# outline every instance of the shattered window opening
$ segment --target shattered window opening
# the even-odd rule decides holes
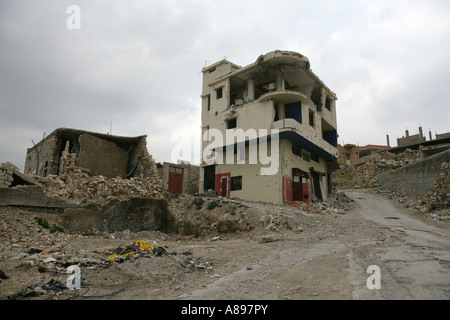
[[[309,110],[309,125],[313,127],[315,127],[314,118],[314,111],[310,109]]]
[[[332,107],[332,102],[331,98],[327,96],[326,99],[325,106],[330,112]]]
[[[227,120],[227,129],[232,129],[237,127],[237,118],[235,118]]]
[[[223,87],[219,87],[221,88],[217,88],[216,91],[216,99],[221,99],[223,96]]]

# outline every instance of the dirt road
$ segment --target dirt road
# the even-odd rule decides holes
[[[306,213],[292,207],[265,205],[260,203],[246,204],[261,214],[280,217],[289,222],[270,229],[265,224],[244,232],[208,235],[195,238],[162,234],[157,232],[117,233],[113,236],[73,238],[59,247],[66,252],[92,252],[101,248],[117,246],[141,238],[155,239],[159,247],[164,247],[169,254],[153,257],[146,257],[103,266],[82,267],[80,276],[86,280],[79,290],[65,291],[57,296],[43,295],[26,299],[159,299],[172,300],[223,299],[250,300],[271,299],[275,300],[346,299],[450,299],[450,230],[448,221],[433,222],[417,218],[398,209],[388,200],[363,190],[345,192],[357,204],[356,208],[343,214],[328,212]],[[11,277],[0,284],[1,299],[30,283],[41,277],[44,282],[57,277],[64,282],[68,275],[47,272],[39,273],[34,266],[29,266],[16,259],[1,262],[2,269]],[[368,266],[379,266],[379,272],[367,272]],[[376,285],[378,275],[380,288],[368,288]]]
[[[449,231],[431,226],[420,220],[402,212],[385,199],[362,191],[355,191],[346,193],[360,205],[356,211],[341,217],[335,217],[336,223],[334,229],[305,244],[302,239],[293,237],[282,242],[261,248],[267,254],[262,254],[263,258],[248,264],[249,268],[242,268],[204,287],[178,297],[188,299],[204,299],[229,297],[239,299],[420,299],[450,299],[450,252]],[[367,273],[367,268],[373,264],[380,268],[380,289],[368,289],[367,280],[372,273]]]

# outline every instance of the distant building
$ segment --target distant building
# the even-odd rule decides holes
[[[365,146],[357,146],[353,144],[346,144],[342,147],[339,143],[338,148],[339,158],[338,163],[342,165],[354,165],[360,162],[365,157],[383,151],[389,150],[390,146],[374,145],[370,144]]]
[[[426,139],[423,135],[422,129],[423,128],[419,127],[419,133],[415,135],[409,135],[409,130],[405,130],[405,134],[406,136],[401,138],[397,138],[397,146],[399,147],[403,147],[412,145],[419,144],[426,141]]]
[[[158,171],[163,183],[163,188],[169,192],[173,194],[193,194],[198,193],[199,173],[199,166],[192,165],[185,162],[181,162],[176,164],[165,162],[158,165]]]

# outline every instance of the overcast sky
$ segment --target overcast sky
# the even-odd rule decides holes
[[[396,139],[405,135],[405,129],[416,135],[421,125],[425,135],[450,132],[449,100],[446,95],[450,88],[450,0],[405,1],[334,0],[310,1],[251,1],[127,0],[63,1],[0,0],[0,162],[12,162],[23,170],[27,149],[57,128],[66,127],[105,133],[127,136],[148,135],[148,149],[157,162],[172,161],[171,152],[180,141],[170,139],[176,130],[184,130],[186,137],[199,140],[202,74],[200,69],[224,58],[242,67],[253,63],[259,55],[278,49],[296,51],[308,57],[313,71],[338,95],[337,110],[339,143],[370,144],[386,145],[386,134],[390,135],[391,146],[396,146]],[[69,29],[66,22],[75,16],[66,10],[71,4],[80,7],[80,29]],[[186,154],[185,160],[193,162],[195,156]]]

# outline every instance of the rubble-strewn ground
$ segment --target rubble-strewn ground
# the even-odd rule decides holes
[[[123,299],[190,299],[198,297],[212,299],[354,299],[355,281],[365,284],[366,274],[363,266],[353,264],[370,253],[398,247],[404,234],[401,230],[379,227],[362,218],[354,202],[339,192],[329,202],[313,204],[307,209],[234,200],[225,200],[187,196],[173,196],[168,199],[171,212],[180,221],[192,221],[190,227],[180,223],[186,235],[156,231],[102,233],[98,232],[69,233],[39,218],[42,212],[30,209],[0,206],[0,268],[9,278],[0,282],[0,299]],[[81,271],[81,287],[77,290],[60,289],[68,280],[67,267],[78,264]],[[448,222],[435,219],[433,223],[448,229]],[[362,280],[353,278],[355,270],[362,275]],[[432,291],[441,294],[439,285]]]
[[[176,220],[190,223],[179,222],[179,233],[167,233],[156,231],[102,233],[98,232],[70,233],[42,218],[42,212],[35,209],[0,206],[0,269],[10,278],[1,280],[0,287],[1,299],[13,298],[17,299],[130,298],[136,299],[136,287],[142,286],[146,298],[157,299],[171,299],[211,282],[238,268],[251,263],[251,256],[257,257],[266,253],[259,251],[272,243],[300,239],[307,244],[335,230],[333,224],[350,211],[354,203],[342,194],[337,194],[335,202],[312,204],[305,212],[293,207],[243,201],[206,198],[184,195],[169,197],[169,209]],[[82,289],[77,291],[59,290],[57,284],[65,285],[68,277],[67,266],[78,265],[81,269]],[[138,250],[138,242],[150,244],[148,250]],[[124,292],[133,287],[134,297],[127,297]],[[242,255],[242,245],[249,245],[249,250]]]
[[[361,161],[361,162],[355,165],[342,165],[339,170],[333,173],[332,180],[334,184],[336,184],[338,189],[347,189],[372,188],[378,186],[377,174],[390,170],[395,169],[419,159],[419,151],[407,149],[406,151],[400,154],[391,153],[386,151],[374,154]]]
[[[99,204],[103,204],[112,198],[125,199],[135,196],[157,198],[163,198],[163,190],[161,181],[157,177],[123,179],[119,177],[113,178],[107,178],[103,176],[92,176],[75,167],[68,172],[60,176],[54,175],[50,175],[44,178],[37,176],[32,177],[43,186],[46,196],[56,198],[60,198],[74,203],[83,204],[93,201]]]
[[[325,202],[317,202],[313,197],[309,206],[295,207],[237,200],[185,195],[176,196],[165,193],[157,179],[107,179],[101,176],[93,177],[76,169],[69,174],[38,179],[48,197],[59,197],[74,203],[105,202],[113,198],[126,199],[136,196],[163,198],[167,203],[169,212],[168,230],[162,231],[121,232],[107,233],[91,230],[81,233],[69,232],[47,220],[44,209],[21,208],[0,205],[0,271],[0,299],[184,299],[199,296],[214,299],[244,299],[248,297],[271,299],[352,299],[356,280],[348,276],[350,270],[361,268],[353,263],[361,258],[370,259],[372,250],[386,252],[400,244],[404,245],[404,232],[395,228],[380,227],[362,218],[354,202],[341,191],[334,194]],[[395,201],[399,208],[431,224],[449,229],[449,163],[443,163],[442,173],[427,197],[412,199],[377,189],[374,177],[382,171],[398,167],[415,159],[417,153],[408,151],[401,155],[377,155],[359,166],[347,167],[336,174],[339,188],[372,187],[368,192]],[[69,276],[67,268],[74,265],[80,266],[81,288],[77,290],[63,289]],[[448,295],[448,291],[443,293],[440,284],[433,289],[435,296]],[[220,288],[223,279],[228,294],[223,295]],[[436,258],[444,267],[449,263],[443,258]]]
[[[382,152],[373,155],[366,160],[356,165],[350,166],[343,166],[333,174],[333,182],[339,190],[366,188],[372,188],[372,192],[386,196],[394,200],[405,210],[413,214],[427,217],[431,216],[436,217],[442,220],[450,218],[450,163],[445,161],[442,165],[442,171],[440,175],[434,183],[432,188],[424,197],[404,195],[389,191],[379,189],[377,174],[398,168],[410,163],[415,160],[419,159],[418,151],[408,149],[400,154],[394,154],[387,152]]]

